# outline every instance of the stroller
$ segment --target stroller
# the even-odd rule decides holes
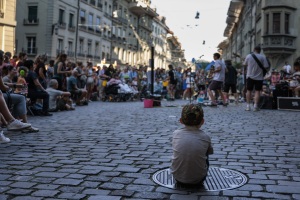
[[[104,88],[104,98],[103,96],[102,101],[116,102],[127,101],[131,99],[132,99],[133,93],[128,91],[124,91],[118,84],[111,84],[113,85],[109,85]]]

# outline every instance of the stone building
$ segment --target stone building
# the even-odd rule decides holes
[[[22,51],[27,53],[29,58],[32,59],[39,54],[47,54],[49,58],[54,59],[59,53],[66,53],[71,61],[81,61],[85,64],[87,61],[95,63],[112,63],[122,65],[128,63],[131,65],[149,65],[149,60],[151,57],[151,48],[154,44],[156,49],[155,56],[155,61],[158,67],[166,67],[167,63],[166,59],[168,49],[173,50],[167,47],[167,34],[171,32],[165,23],[165,18],[159,18],[155,9],[151,8],[150,0],[45,0],[41,1],[37,0],[17,0],[17,10],[16,14],[18,24],[16,28],[16,43],[15,52],[17,53]]]
[[[253,48],[257,45],[261,45],[264,54],[270,59],[272,68],[280,69],[286,61],[291,64],[300,56],[300,43],[299,36],[300,28],[298,25],[300,18],[300,5],[298,0],[252,0],[248,1],[242,0],[232,0],[229,5],[228,14],[226,21],[227,25],[224,31],[224,36],[228,38],[220,43],[219,47],[225,59],[232,59],[237,63],[248,54],[253,51]]]
[[[15,29],[17,24],[16,19],[16,0],[0,0],[0,49],[5,52],[11,52],[12,54],[15,53]]]

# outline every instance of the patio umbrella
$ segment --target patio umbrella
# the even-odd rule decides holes
[[[215,62],[213,61],[207,65],[205,69],[206,71],[210,70],[211,66],[213,66]]]

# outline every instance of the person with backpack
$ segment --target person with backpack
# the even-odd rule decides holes
[[[263,85],[264,77],[270,65],[266,57],[265,56],[260,54],[261,50],[261,46],[257,46],[254,48],[254,52],[247,55],[244,62],[243,61],[243,65],[247,67],[246,82],[246,87],[247,91],[246,95],[247,103],[246,111],[250,111],[251,110],[250,105],[251,97],[251,93],[254,89],[255,90],[254,103],[254,111],[259,111],[258,102],[259,104],[261,90]]]

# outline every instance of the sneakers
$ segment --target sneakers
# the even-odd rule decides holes
[[[10,139],[4,136],[2,129],[0,132],[0,143],[3,142],[1,143],[6,143],[10,142]]]
[[[7,125],[7,130],[10,131],[15,131],[22,130],[26,128],[31,127],[31,124],[27,123],[24,123],[16,119],[14,121]]]
[[[247,106],[245,110],[246,111],[251,111],[251,110],[250,106]]]
[[[22,133],[34,133],[39,132],[39,129],[31,126],[32,127],[29,127],[25,129],[22,130]]]

